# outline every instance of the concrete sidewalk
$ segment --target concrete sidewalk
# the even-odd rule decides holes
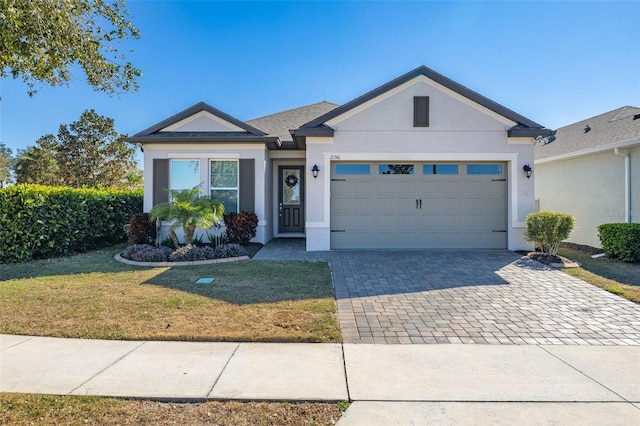
[[[429,424],[539,424],[548,422],[579,424],[640,424],[640,346],[458,345],[286,344],[110,341],[0,335],[0,392],[11,392],[128,397],[177,400],[229,399],[272,400],[355,401],[340,421],[340,425],[373,424],[422,424],[429,418]]]

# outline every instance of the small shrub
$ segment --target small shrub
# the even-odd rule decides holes
[[[197,235],[193,237],[192,241],[192,245],[200,247],[205,245],[204,241],[204,237],[201,235]]]
[[[640,260],[640,223],[612,223],[610,224],[603,224],[598,227],[599,236],[604,253],[608,256],[619,259],[626,262],[632,262]]]
[[[208,246],[203,246],[199,247],[194,245],[186,245],[181,247],[176,250],[170,255],[169,260],[173,262],[194,261],[202,260],[215,259],[216,257],[214,249]]]
[[[174,243],[173,239],[170,237],[168,237],[163,240],[160,243],[161,246],[167,247],[173,250],[174,250],[177,248]]]
[[[227,258],[238,257],[247,255],[246,251],[241,245],[237,244],[227,244],[216,247],[214,250],[215,256],[217,258]]]
[[[149,213],[135,213],[129,221],[128,227],[129,243],[134,245],[141,244],[155,244],[156,240],[156,227],[155,223],[151,221]]]
[[[227,241],[230,243],[239,244],[247,244],[252,238],[256,236],[256,231],[258,223],[258,217],[254,212],[242,211],[240,213],[226,212],[223,217],[226,228]]]
[[[157,247],[146,244],[129,245],[121,254],[122,257],[135,261],[144,262],[164,262],[168,261],[172,251],[171,249],[163,246]]]
[[[216,234],[218,233],[212,233],[206,230],[206,234],[209,241],[210,246],[215,248],[216,247],[226,244],[226,233]]]
[[[544,253],[556,255],[560,242],[568,237],[575,225],[575,220],[572,216],[568,214],[549,211],[538,211],[540,212],[531,213],[527,215],[525,220],[526,224],[525,235],[525,239],[530,242],[535,242],[536,246]]]

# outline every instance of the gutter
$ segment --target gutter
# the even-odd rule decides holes
[[[612,149],[632,147],[636,145],[640,145],[640,138],[633,138],[635,139],[626,140],[621,142],[617,142],[599,146],[580,150],[543,158],[534,160],[536,165],[565,160],[606,152]]]
[[[616,155],[623,157],[625,160],[625,223],[631,223],[631,190],[630,167],[630,156],[628,152],[621,152],[619,148],[615,147],[613,153]]]

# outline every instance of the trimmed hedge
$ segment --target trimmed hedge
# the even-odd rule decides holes
[[[45,258],[90,250],[127,240],[127,236],[124,227],[134,213],[142,212],[143,191],[127,191],[111,189],[52,187],[37,185],[15,185],[0,190],[0,261],[9,262],[27,261],[33,258]]]
[[[599,236],[604,253],[610,257],[617,258],[626,262],[632,262],[640,260],[640,223],[611,223],[598,226]]]

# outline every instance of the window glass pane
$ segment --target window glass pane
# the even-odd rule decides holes
[[[426,175],[441,174],[456,175],[459,173],[458,164],[423,164],[423,174]]]
[[[199,160],[171,160],[171,164],[170,185],[172,190],[191,189],[199,186],[200,182],[199,164]]]
[[[290,205],[299,205],[301,201],[300,198],[300,169],[283,169],[283,173],[282,177],[283,181],[282,186],[283,193],[282,196],[283,204]]]
[[[335,173],[340,175],[344,174],[361,175],[366,175],[370,174],[370,164],[335,164]]]
[[[468,164],[467,167],[467,175],[482,174],[495,174],[500,175],[503,174],[502,165],[498,164]]]
[[[213,160],[211,163],[211,188],[238,188],[238,161],[227,161]]]
[[[211,190],[211,197],[218,200],[223,204],[225,208],[225,212],[238,212],[238,190]]]
[[[379,174],[414,174],[414,165],[406,164],[379,164]]]

